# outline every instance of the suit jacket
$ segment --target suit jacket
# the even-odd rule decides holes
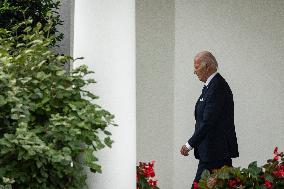
[[[234,158],[239,156],[237,140],[234,123],[234,106],[233,95],[231,90],[228,84],[222,76],[218,72],[212,79],[208,85],[206,90],[199,98],[196,104],[195,109],[195,121],[196,119],[195,130],[193,135],[188,141],[189,145],[194,148],[194,152],[195,158],[199,159],[202,161],[207,162],[220,160],[228,158]]]

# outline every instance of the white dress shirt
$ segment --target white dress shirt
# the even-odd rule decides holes
[[[205,84],[206,88],[208,86],[210,82],[218,72],[217,71],[215,72],[209,76],[210,77],[206,80]],[[192,147],[188,144],[188,143],[187,141],[186,144],[185,144],[188,149],[191,150],[194,148]]]

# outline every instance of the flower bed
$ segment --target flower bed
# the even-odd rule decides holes
[[[225,189],[229,188],[244,189],[279,189],[284,188],[284,163],[283,152],[279,153],[277,146],[274,150],[274,155],[273,159],[269,159],[265,165],[258,167],[256,161],[249,164],[248,168],[243,168],[243,169],[231,167],[227,167],[225,166],[220,169],[214,171],[211,175],[209,171],[204,171],[201,179],[199,183],[195,183],[194,186],[195,189],[199,188],[200,189]]]
[[[206,170],[202,173],[201,179],[199,183],[195,182],[194,185],[194,189],[254,189],[284,189],[284,156],[283,152],[278,153],[278,149],[276,146],[274,150],[274,155],[272,159],[269,159],[265,165],[258,167],[256,161],[249,164],[248,168],[230,167],[225,166],[220,169],[215,170],[211,173]],[[140,162],[138,166],[136,166],[137,174],[137,189],[160,189],[157,185],[157,180],[155,180],[155,176],[154,165],[155,161],[153,161],[148,163]]]

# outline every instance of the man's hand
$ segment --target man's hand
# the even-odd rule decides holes
[[[182,155],[187,156],[189,155],[189,151],[191,151],[185,146],[187,145],[183,145],[180,151]]]
[[[212,188],[216,185],[217,181],[218,180],[214,177],[209,177],[207,182],[207,186],[211,189]]]

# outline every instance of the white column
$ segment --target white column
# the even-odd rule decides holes
[[[95,103],[97,103],[112,113],[116,116],[115,121],[120,127],[110,129],[113,135],[112,138],[115,142],[111,149],[106,148],[99,152],[98,157],[102,167],[102,175],[89,173],[88,178],[89,189],[136,189],[136,120],[135,59],[135,0],[79,0],[75,1],[74,36],[74,57],[86,57],[81,62],[87,64],[91,70],[95,70],[94,78],[98,83],[88,88],[101,98]]]

